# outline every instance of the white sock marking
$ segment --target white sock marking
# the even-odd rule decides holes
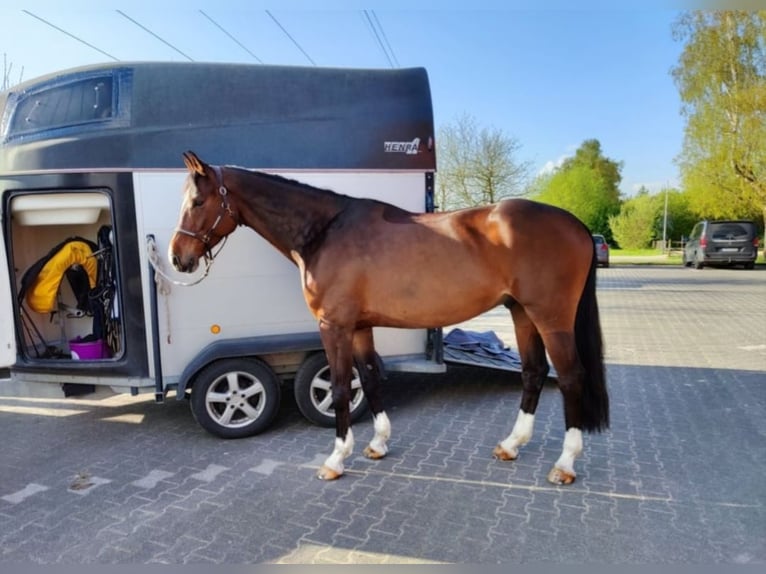
[[[523,412],[521,409],[518,414],[517,419],[510,435],[499,444],[503,449],[514,457],[518,455],[518,448],[528,443],[532,436],[533,432],[535,415]]]
[[[562,454],[554,466],[575,476],[574,465],[575,459],[580,455],[583,449],[582,430],[573,427],[567,430],[564,441]]]
[[[373,439],[369,442],[369,447],[376,452],[382,455],[387,454],[387,441],[389,440],[391,433],[391,424],[384,410],[382,411],[374,417],[374,427],[375,433]]]
[[[335,440],[333,453],[325,460],[324,465],[325,466],[340,474],[342,474],[344,470],[343,460],[350,455],[353,450],[354,444],[354,439],[352,430],[349,427],[345,440],[336,437]]]

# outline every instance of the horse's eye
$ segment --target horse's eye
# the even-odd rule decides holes
[[[202,199],[197,198],[192,200],[192,207],[196,208],[202,206],[204,202]]]

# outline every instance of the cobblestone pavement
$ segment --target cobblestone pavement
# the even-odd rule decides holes
[[[386,399],[393,430],[388,457],[376,463],[363,458],[360,451],[373,434],[369,420],[355,426],[357,446],[342,480],[328,483],[314,479],[315,469],[330,449],[334,431],[313,426],[300,416],[288,393],[273,428],[258,436],[232,442],[214,438],[196,425],[184,401],[154,404],[152,397],[94,396],[68,400],[0,398],[0,562],[79,563],[464,563],[766,563],[766,270],[693,270],[676,267],[617,266],[599,270],[599,291],[612,410],[610,431],[585,437],[585,451],[577,463],[578,480],[569,487],[551,487],[544,478],[560,452],[564,432],[561,398],[553,380],[543,390],[533,438],[513,464],[492,459],[492,447],[509,432],[521,399],[519,374],[453,365],[445,375],[390,374]],[[498,309],[460,326],[476,330],[492,330],[513,346],[512,327],[506,311]]]

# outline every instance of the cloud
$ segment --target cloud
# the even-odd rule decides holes
[[[556,159],[547,161],[538,172],[538,176],[551,173],[560,167],[568,159],[574,156],[579,146],[575,144],[570,144],[565,146],[565,152]]]
[[[552,172],[563,164],[565,160],[572,156],[572,153],[561,155],[557,160],[550,160],[545,163],[542,168],[538,171],[538,175],[544,175]]]

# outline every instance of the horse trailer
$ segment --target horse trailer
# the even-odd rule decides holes
[[[116,392],[153,393],[159,403],[172,393],[182,400],[205,388],[205,395],[190,402],[195,419],[212,434],[232,438],[255,434],[267,428],[275,416],[283,387],[292,384],[299,410],[315,424],[334,424],[328,369],[316,324],[304,303],[297,269],[254,232],[243,229],[234,233],[211,267],[191,280],[173,270],[167,259],[168,244],[176,226],[185,174],[182,153],[191,148],[214,162],[267,171],[344,194],[379,199],[414,212],[432,211],[435,167],[434,128],[429,83],[425,69],[374,70],[229,64],[143,62],[96,65],[63,71],[20,84],[0,94],[0,249],[0,369],[7,367],[11,378],[0,380],[0,394],[69,396],[107,387]],[[444,372],[441,329],[375,329],[376,347],[386,370]],[[358,375],[351,400],[354,419],[366,410]]]

